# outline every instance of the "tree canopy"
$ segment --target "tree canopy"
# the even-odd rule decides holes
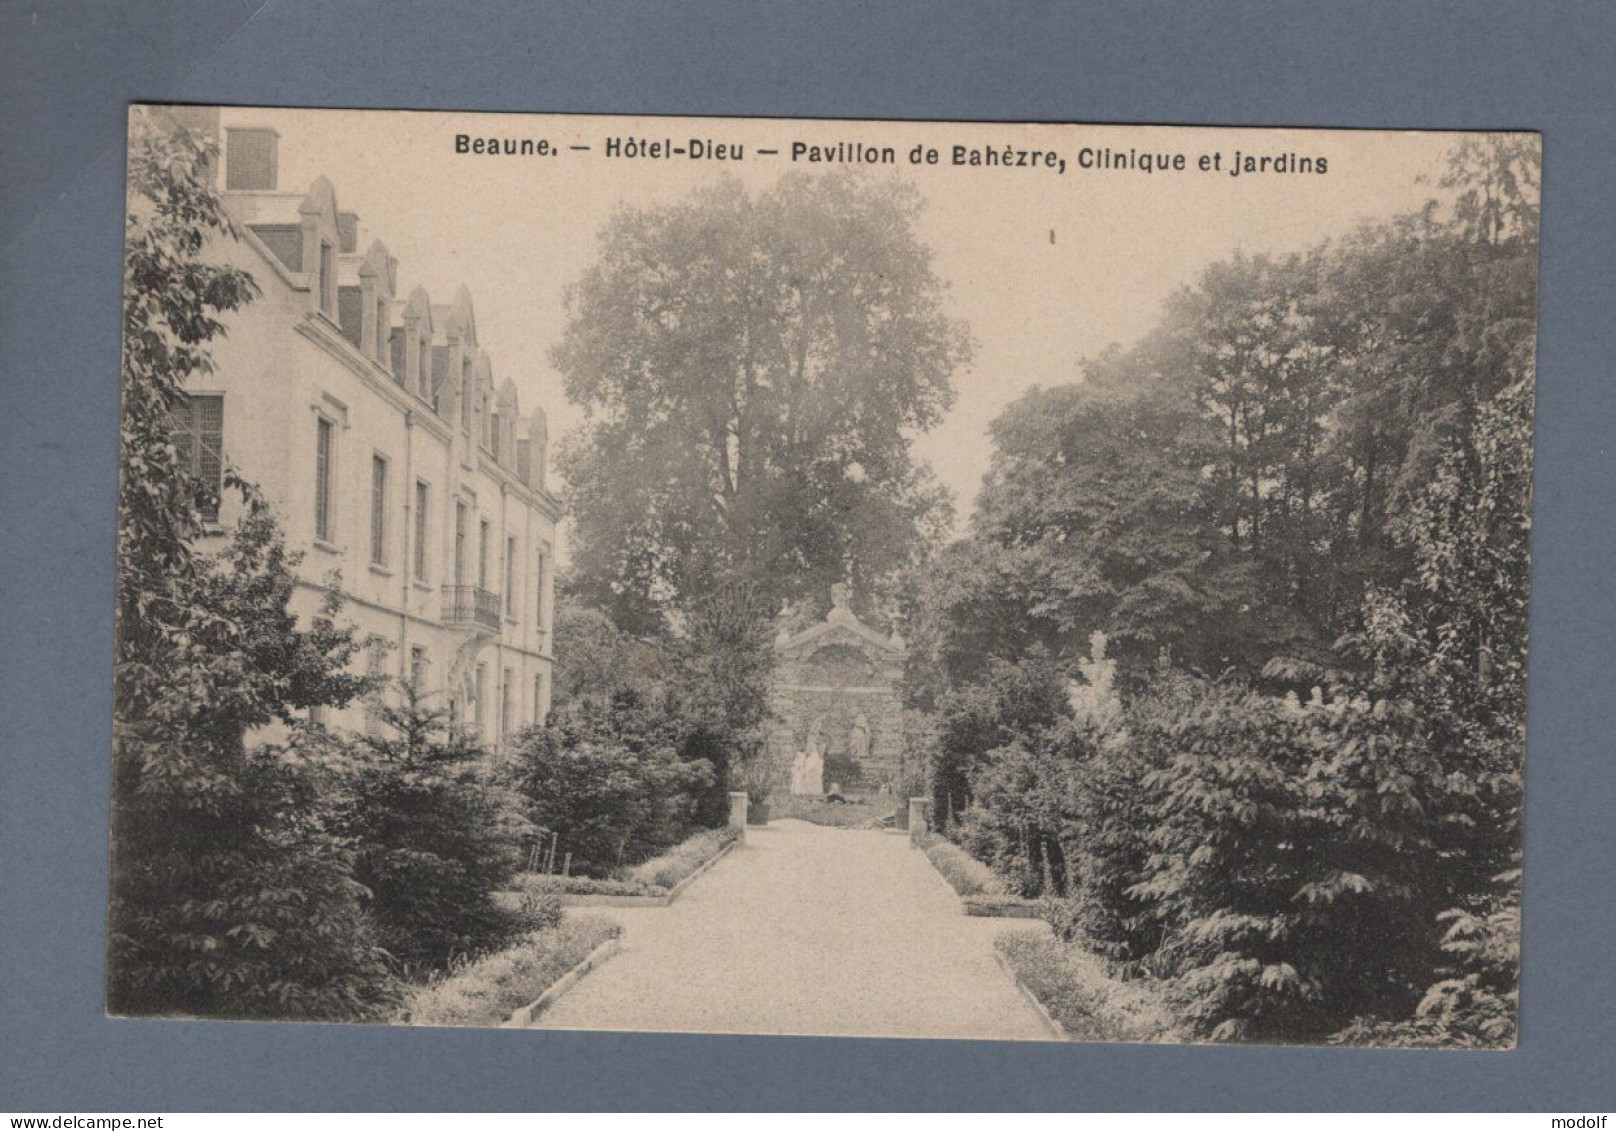
[[[952,402],[952,378],[972,357],[969,335],[943,308],[945,287],[914,227],[922,202],[902,184],[844,175],[790,175],[755,196],[730,179],[669,206],[621,209],[601,233],[599,259],[568,292],[569,323],[553,355],[569,397],[589,415],[558,453],[574,521],[574,591],[634,632],[658,626],[671,606],[729,582],[755,584],[771,601],[821,593],[847,578],[865,600],[941,530],[948,514],[946,496],[911,452],[911,437],[935,423]]]
[[[1124,668],[1136,673],[1163,658],[1212,675],[1229,669],[1312,682],[1350,658],[1334,644],[1361,625],[1366,591],[1398,585],[1415,566],[1401,528],[1420,519],[1415,501],[1451,445],[1471,432],[1481,406],[1522,378],[1533,352],[1537,249],[1534,155],[1516,139],[1470,139],[1455,149],[1435,200],[1418,212],[1364,225],[1344,239],[1288,256],[1236,256],[1214,265],[1168,301],[1158,326],[1139,343],[1092,359],[1076,384],[1029,391],[993,424],[995,451],[966,545],[955,547],[919,583],[916,602],[923,662],[971,679],[989,655],[1012,657],[1033,640],[1070,661],[1094,630],[1106,631]]]

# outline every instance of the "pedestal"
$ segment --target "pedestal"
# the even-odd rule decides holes
[[[915,846],[930,830],[931,799],[926,797],[911,797],[909,803],[909,837],[911,846]]]

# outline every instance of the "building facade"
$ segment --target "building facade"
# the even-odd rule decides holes
[[[302,553],[294,611],[312,617],[335,589],[344,596],[343,614],[366,638],[369,669],[414,685],[428,706],[441,707],[492,746],[546,715],[551,697],[554,556],[561,505],[546,483],[548,438],[545,413],[536,406],[524,415],[514,386],[480,345],[473,299],[464,287],[442,304],[417,287],[404,291],[397,263],[382,241],[366,233],[357,214],[340,209],[335,187],[323,177],[299,191],[279,187],[279,137],[270,129],[222,124],[217,108],[175,108],[176,118],[219,142],[218,179],[241,238],[215,241],[209,254],[251,273],[260,297],[224,319],[228,333],[212,342],[213,373],[195,379],[180,441],[194,473],[217,488],[226,463],[259,487],[274,508],[290,548]],[[374,703],[357,703],[324,721],[358,730],[378,726]],[[225,493],[211,529],[222,539],[242,505]]]

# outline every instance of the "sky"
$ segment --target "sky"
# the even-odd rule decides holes
[[[553,438],[576,426],[583,414],[566,401],[549,353],[565,327],[564,289],[593,261],[597,235],[618,205],[651,206],[675,200],[727,174],[759,191],[790,169],[825,170],[839,166],[791,160],[792,144],[891,146],[897,166],[863,166],[867,175],[908,178],[926,201],[918,234],[935,251],[934,270],[948,283],[948,311],[968,324],[978,347],[970,370],[956,375],[957,402],[941,424],[915,440],[915,449],[954,496],[961,529],[991,460],[990,421],[1027,389],[1079,380],[1082,359],[1135,341],[1156,322],[1165,297],[1232,253],[1297,252],[1373,219],[1416,208],[1430,197],[1456,135],[1430,132],[1318,131],[1112,126],[665,118],[225,108],[224,125],[270,125],[279,131],[280,189],[302,191],[320,174],[334,182],[339,208],[359,213],[362,250],[378,237],[398,260],[401,297],[420,284],[442,304],[464,283],[473,296],[480,339],[492,358],[496,382],[512,377],[524,412],[536,403],[548,413]],[[606,157],[607,139],[661,140],[685,149],[692,138],[744,147],[740,161]],[[1066,168],[953,165],[953,148],[1054,152]],[[1183,171],[1079,168],[1084,150],[1184,156]],[[556,156],[481,156],[454,152],[456,135],[548,141]],[[1328,162],[1328,173],[1227,172],[1236,155],[1293,155]],[[916,145],[937,150],[937,164],[908,162]],[[1218,169],[1199,169],[1216,153]]]

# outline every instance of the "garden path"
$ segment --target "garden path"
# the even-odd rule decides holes
[[[535,1022],[541,1028],[738,1033],[1048,1040],[1040,1020],[993,958],[993,938],[1004,930],[1040,929],[1029,922],[965,917],[953,892],[907,838],[876,831],[827,828],[792,819],[748,830],[748,841],[693,884],[668,908],[606,910],[625,927],[621,952],[579,983]]]

